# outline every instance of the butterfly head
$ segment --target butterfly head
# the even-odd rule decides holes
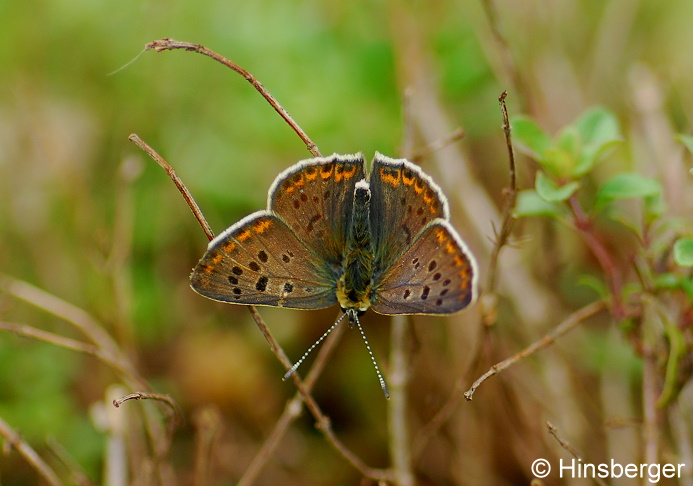
[[[362,315],[371,305],[370,294],[371,296],[371,288],[370,283],[362,293],[353,288],[353,286],[348,286],[346,282],[345,273],[340,279],[337,285],[336,297],[340,306],[345,313],[349,315],[350,322],[352,319],[352,314]]]

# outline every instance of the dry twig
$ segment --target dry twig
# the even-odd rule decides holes
[[[606,308],[605,304],[601,301],[596,301],[574,312],[569,316],[551,332],[518,353],[503,361],[492,366],[486,373],[476,380],[473,384],[464,394],[466,400],[471,401],[475,391],[484,381],[492,376],[501,372],[529,356],[550,345],[577,325],[587,319],[597,314]]]

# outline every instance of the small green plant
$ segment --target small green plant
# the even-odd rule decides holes
[[[608,304],[611,316],[627,334],[635,351],[643,357],[644,366],[651,366],[661,378],[656,390],[643,390],[645,396],[656,397],[656,406],[663,407],[672,402],[688,377],[685,371],[693,340],[691,325],[693,317],[693,283],[689,267],[693,266],[693,230],[690,224],[669,214],[665,202],[665,189],[660,181],[632,170],[615,171],[619,152],[613,149],[625,144],[616,116],[602,106],[588,110],[552,138],[529,117],[520,116],[512,120],[514,140],[519,149],[538,164],[534,188],[520,192],[515,209],[516,218],[538,217],[557,220],[580,235],[600,267],[601,275],[596,281],[588,279]],[[681,136],[680,140],[693,152],[693,137]],[[618,241],[625,234],[634,236],[630,242]],[[616,226],[614,231],[601,231],[607,224]]]

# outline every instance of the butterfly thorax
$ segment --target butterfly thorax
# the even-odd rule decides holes
[[[371,238],[370,215],[369,207],[371,194],[366,180],[357,183],[355,191],[351,226],[349,232],[348,243],[342,266],[344,272],[339,279],[337,286],[337,298],[340,305],[345,311],[351,310],[364,311],[370,307],[372,290],[371,283],[373,260],[373,252]]]

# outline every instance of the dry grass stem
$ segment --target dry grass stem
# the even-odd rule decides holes
[[[529,356],[550,345],[563,335],[585,320],[597,314],[606,308],[605,304],[601,300],[590,304],[574,312],[562,322],[551,332],[518,353],[503,361],[492,366],[486,373],[476,380],[473,384],[464,394],[466,400],[471,401],[475,391],[484,381],[492,376],[501,372]]]
[[[215,52],[210,50],[199,44],[165,38],[153,41],[145,45],[145,50],[155,50],[159,52],[166,50],[172,50],[181,49],[198,53],[209,57],[231,69],[245,78],[267,101],[301,139],[304,143],[311,154],[316,157],[321,156],[317,146],[287,112],[278,102],[251,73],[229,60]]]
[[[41,458],[31,446],[22,439],[21,435],[12,429],[5,421],[0,418],[0,436],[4,437],[7,442],[31,465],[50,486],[63,486],[57,475]]]

